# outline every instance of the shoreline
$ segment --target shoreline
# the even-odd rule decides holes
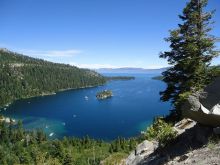
[[[26,97],[21,98],[17,99],[14,100],[10,102],[3,105],[0,105],[0,111],[1,113],[1,109],[6,110],[7,110],[7,106],[8,107],[16,101],[20,100],[31,99],[29,98],[39,97],[50,96],[55,95],[60,92],[68,91],[73,90],[84,89],[97,87],[102,86],[107,83],[105,81],[105,83],[92,86],[93,85],[81,87],[75,88],[70,88],[62,89],[52,92],[47,92],[37,95]]]
[[[1,105],[0,106],[0,112],[1,110],[1,109],[6,110],[7,110],[7,106],[8,107],[16,101],[19,100],[23,100],[32,98],[36,97],[40,97],[49,96],[55,95],[60,92],[68,91],[73,90],[84,89],[97,87],[105,85],[108,82],[112,81],[116,81],[119,79],[106,79],[106,82],[102,84],[95,85],[91,85],[82,87],[74,88],[67,88],[56,90],[58,91],[48,92],[42,93],[38,95],[29,96],[17,99],[14,100],[8,103]],[[131,77],[133,78],[128,80],[134,80],[135,78],[136,77]],[[118,78],[117,76],[114,77]]]

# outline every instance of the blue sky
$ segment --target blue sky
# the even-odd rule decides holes
[[[0,0],[0,47],[5,47],[11,50],[35,57],[41,58],[55,62],[67,63],[81,67],[97,68],[104,67],[130,67],[159,68],[168,65],[165,59],[159,59],[158,54],[162,51],[169,50],[168,44],[163,39],[169,35],[168,30],[176,28],[180,21],[178,17],[188,0]],[[220,38],[220,4],[219,0],[210,0],[208,9],[217,9],[214,19],[216,22],[212,33]],[[213,64],[220,64],[220,57],[214,60]],[[216,44],[220,49],[220,43]]]

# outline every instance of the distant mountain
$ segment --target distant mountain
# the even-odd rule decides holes
[[[166,67],[167,68],[152,69],[136,68],[131,68],[127,67],[125,68],[102,68],[94,70],[97,71],[99,73],[128,73],[135,74],[142,73],[146,73],[151,74],[149,73],[156,74],[158,73],[159,74],[166,70],[168,68]]]

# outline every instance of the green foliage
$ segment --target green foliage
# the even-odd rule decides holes
[[[177,132],[174,130],[173,129],[172,125],[165,122],[163,119],[159,118],[154,121],[154,123],[147,129],[146,138],[149,140],[156,140],[158,141],[160,146],[163,147],[169,144],[176,138]]]
[[[129,155],[125,153],[114,153],[112,154],[103,161],[102,162],[103,165],[118,165],[123,163],[121,163],[122,159],[124,159]]]
[[[140,142],[138,138],[124,139],[126,138],[119,138],[112,142],[104,142],[101,140],[96,140],[92,139],[87,136],[81,139],[77,138],[69,138],[65,137],[59,140],[48,140],[46,136],[42,130],[38,130],[28,131],[23,129],[21,120],[17,125],[7,124],[3,122],[0,122],[0,165],[25,164],[30,164],[43,165],[41,164],[59,165],[63,164],[68,165],[76,164],[81,165],[97,165],[108,157],[107,161],[114,157],[118,161],[126,155],[132,150],[133,150],[138,142]]]
[[[171,50],[163,53],[159,57],[167,59],[169,64],[173,66],[163,73],[164,78],[163,80],[167,85],[167,89],[161,93],[161,101],[171,101],[174,105],[175,110],[179,111],[178,114],[181,115],[180,108],[182,103],[188,94],[192,91],[197,91],[203,88],[210,80],[211,76],[209,70],[209,66],[213,58],[219,55],[219,52],[215,50],[215,44],[216,38],[208,34],[211,30],[210,26],[212,23],[211,19],[214,12],[205,12],[204,9],[206,7],[208,0],[191,0],[184,9],[183,14],[179,16],[183,23],[179,24],[177,29],[170,31],[170,36],[165,41],[170,42],[170,46]]]
[[[210,67],[209,71],[209,75],[210,75],[212,79],[220,76],[220,65],[216,66],[214,66]]]
[[[54,63],[32,58],[8,51],[0,50],[0,106],[10,103],[17,99],[25,98],[42,95],[51,94],[58,91],[66,89],[73,89],[101,85],[106,82],[106,79],[97,73],[93,71],[86,69],[80,69],[76,67],[68,65]]]
[[[128,139],[122,138],[118,137],[120,138],[118,138],[112,142],[111,143],[109,149],[109,151],[110,153],[121,152],[129,153],[131,150],[135,149],[136,146],[138,142],[137,139],[133,138]]]
[[[81,139],[75,138],[63,138],[63,140],[47,140],[45,134],[41,130],[31,131],[25,131],[22,126],[22,124],[20,121],[16,126],[12,126],[15,128],[10,129],[10,125],[6,124],[3,121],[0,125],[0,164],[62,164],[70,165],[75,164],[87,164],[89,159],[90,164],[99,164],[101,160],[107,157],[110,153],[108,152],[109,148],[109,143],[105,143],[99,140],[94,140],[87,137]]]

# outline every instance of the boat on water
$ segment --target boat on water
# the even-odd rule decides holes
[[[50,133],[49,135],[51,138],[54,134],[55,133]]]
[[[89,99],[88,96],[85,96],[85,100],[88,100]]]

